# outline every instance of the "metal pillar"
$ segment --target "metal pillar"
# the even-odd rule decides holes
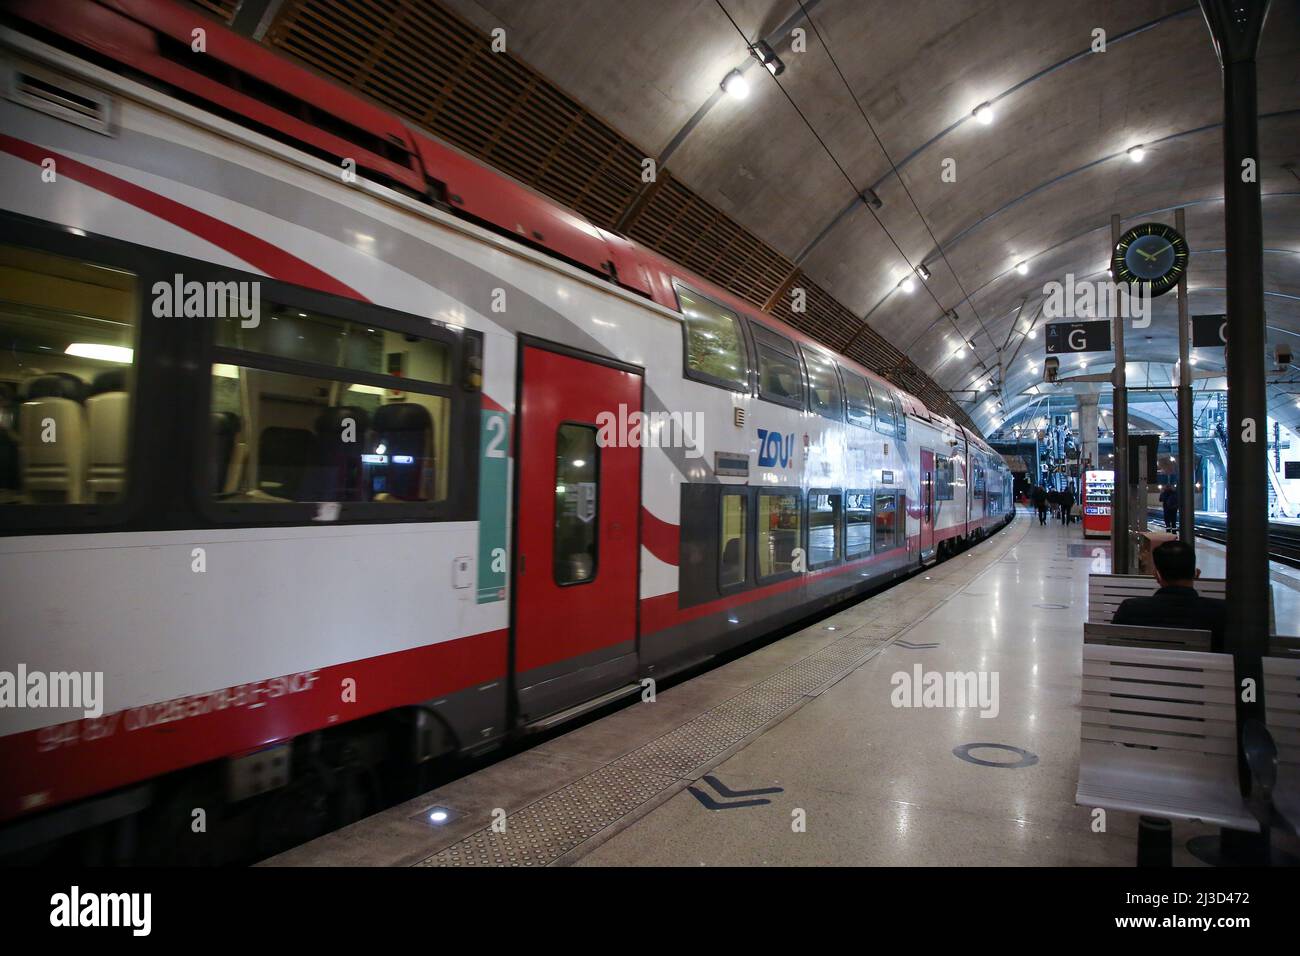
[[[1178,283],[1179,385],[1177,389],[1179,537],[1182,542],[1194,547],[1194,512],[1195,508],[1194,473],[1195,458],[1193,400],[1190,355],[1189,307],[1187,285],[1187,272],[1184,271]],[[1184,209],[1180,207],[1175,214],[1175,227],[1180,235],[1186,236]]]
[[[1115,482],[1112,503],[1112,572],[1118,574],[1130,573],[1129,491],[1128,484],[1128,418],[1123,319],[1117,314],[1112,319],[1115,366],[1112,376],[1113,388],[1113,420],[1114,472]],[[1120,216],[1116,214],[1111,217],[1111,252],[1118,245],[1121,233]]]
[[[1263,505],[1267,480],[1267,410],[1264,368],[1265,322],[1262,264],[1262,219],[1259,177],[1260,162],[1255,57],[1270,0],[1199,0],[1223,71],[1224,111],[1223,133],[1228,337],[1226,361],[1228,396],[1227,552],[1226,589],[1232,624],[1226,633],[1226,649],[1233,653],[1237,687],[1250,682],[1256,690],[1252,700],[1242,701],[1243,694],[1235,694],[1238,727],[1247,719],[1264,720],[1265,706],[1261,659],[1267,650],[1270,591],[1267,509]],[[1254,834],[1225,834],[1224,847],[1248,843],[1236,851],[1252,857],[1259,841],[1267,854],[1267,839]],[[1239,740],[1238,761],[1244,791],[1248,778]]]
[[[1266,651],[1269,572],[1267,549],[1267,513],[1263,503],[1267,486],[1267,410],[1264,368],[1265,322],[1262,265],[1262,213],[1258,179],[1259,153],[1255,55],[1270,0],[1200,0],[1222,66],[1224,87],[1224,175],[1228,329],[1227,368],[1228,399],[1227,594],[1234,618],[1228,641],[1237,657],[1238,677],[1253,676],[1259,688],[1260,656]],[[1253,162],[1257,175],[1245,177],[1243,162]],[[1262,706],[1252,706],[1254,716],[1263,719]]]
[[[1077,395],[1080,442],[1080,472],[1088,468],[1095,469],[1100,468],[1098,437],[1099,423],[1099,396],[1094,393]]]

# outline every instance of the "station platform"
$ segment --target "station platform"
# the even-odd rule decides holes
[[[339,831],[263,862],[270,866],[717,865],[1134,865],[1138,817],[1111,812],[1104,832],[1094,832],[1090,810],[1074,804],[1078,762],[1081,646],[1090,571],[1099,571],[1096,541],[1084,541],[1079,525],[1042,527],[1025,514],[984,543],[766,646],[615,712]],[[899,706],[901,677],[930,671],[997,674],[997,689],[981,708]],[[1278,632],[1300,634],[1300,577],[1279,568],[1274,587]],[[1183,848],[1188,837],[1217,832],[1213,827],[1174,822],[1174,865],[1202,865]],[[1204,575],[1222,575],[1222,547],[1197,542]],[[441,826],[428,822],[433,811],[447,815]],[[1274,845],[1296,852],[1281,834]]]

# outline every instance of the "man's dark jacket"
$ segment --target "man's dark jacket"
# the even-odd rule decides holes
[[[1121,603],[1113,617],[1113,624],[1205,630],[1210,630],[1212,637],[1212,650],[1220,653],[1224,648],[1224,635],[1226,623],[1226,601],[1200,596],[1193,587],[1168,586],[1159,589],[1152,596],[1130,598]]]

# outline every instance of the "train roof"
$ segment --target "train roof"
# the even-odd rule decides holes
[[[407,194],[443,205],[457,214],[600,276],[675,312],[681,312],[672,280],[678,280],[800,343],[835,355],[838,362],[897,394],[906,413],[961,432],[986,451],[992,450],[976,435],[879,375],[732,293],[634,241],[596,226],[579,214],[337,84],[214,21],[205,21],[205,57],[195,58],[191,52],[197,12],[169,0],[13,0],[9,13],[94,54],[100,64],[125,66],[181,96],[296,147],[338,161],[350,158],[375,180]]]

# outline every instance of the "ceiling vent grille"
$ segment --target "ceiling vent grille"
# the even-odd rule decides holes
[[[610,229],[640,188],[641,151],[522,62],[507,53],[492,53],[489,38],[437,4],[404,0],[288,0],[268,32],[267,41],[354,88],[435,134],[586,216],[596,224]]]
[[[264,41],[355,89],[465,151],[586,216],[593,224],[624,233],[760,308],[788,283],[807,289],[807,311],[793,314],[789,294],[777,295],[772,310],[782,320],[842,353],[849,342],[851,357],[907,389],[932,408],[967,422],[966,416],[936,384],[872,328],[853,338],[861,322],[851,311],[801,273],[792,262],[662,169],[656,186],[643,191],[640,163],[647,154],[512,54],[491,52],[489,36],[433,0],[285,0]],[[208,0],[211,5],[225,8],[226,0]]]
[[[660,184],[627,228],[628,235],[752,303],[761,304],[766,302],[795,268],[791,262],[666,172],[660,172]]]
[[[228,24],[232,23],[236,11],[240,4],[241,0],[188,0],[191,4],[219,18],[224,22]]]

